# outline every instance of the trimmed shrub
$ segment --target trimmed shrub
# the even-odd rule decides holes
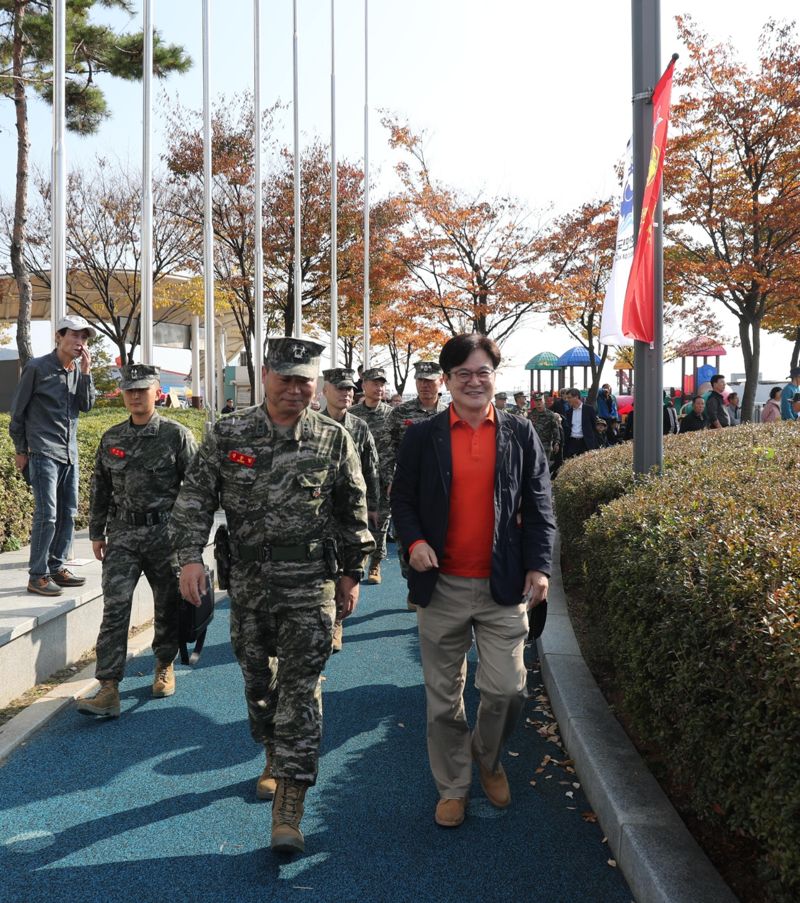
[[[0,414],[0,550],[5,552],[29,543],[33,506],[32,493],[15,467],[13,444],[8,433],[9,414]],[[79,459],[79,495],[76,525],[79,530],[88,525],[89,498],[92,473],[96,451],[102,434],[112,426],[124,420],[127,415],[123,407],[106,408],[100,409],[95,408],[90,412],[79,416],[77,436]],[[162,416],[177,420],[192,430],[199,442],[202,437],[204,417],[203,411],[159,408],[158,412]]]
[[[592,646],[611,665],[628,714],[644,742],[656,744],[672,774],[687,788],[697,816],[755,839],[764,853],[765,894],[770,901],[796,900],[800,895],[800,530],[800,430],[792,424],[770,424],[670,437],[665,443],[664,476],[633,481],[629,447],[615,448],[567,462],[555,483],[558,516],[571,579],[580,583],[592,620]]]

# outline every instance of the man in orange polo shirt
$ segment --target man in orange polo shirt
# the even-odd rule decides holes
[[[409,427],[399,451],[390,497],[396,531],[408,553],[410,599],[417,605],[421,655],[426,687],[429,761],[439,795],[434,821],[444,827],[456,827],[464,821],[472,778],[472,761],[477,763],[482,789],[493,806],[504,809],[510,802],[510,789],[500,758],[503,745],[513,729],[526,697],[526,670],[522,656],[529,627],[529,611],[546,601],[555,530],[547,457],[531,423],[492,406],[500,350],[494,341],[480,334],[458,335],[444,345],[439,360],[453,402],[447,411]],[[463,694],[473,630],[479,656],[475,680],[481,698],[475,726],[471,733],[464,712]]]

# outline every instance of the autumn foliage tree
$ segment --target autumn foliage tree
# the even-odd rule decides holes
[[[760,360],[760,337],[765,317],[780,318],[780,310],[794,301],[800,290],[800,51],[794,26],[767,21],[759,38],[760,67],[754,72],[738,61],[730,44],[713,44],[689,17],[678,17],[678,30],[688,50],[688,63],[677,73],[678,97],[672,112],[673,127],[665,172],[665,193],[668,199],[667,235],[675,247],[672,259],[676,266],[666,278],[680,281],[685,292],[722,305],[737,319],[746,375],[742,404],[743,419],[752,420]]]
[[[434,179],[425,156],[423,137],[394,119],[386,118],[383,124],[389,129],[391,146],[403,152],[403,158],[396,168],[404,187],[409,220],[403,242],[398,243],[396,251],[425,292],[432,312],[443,328],[451,335],[474,331],[490,336],[501,344],[533,308],[531,293],[536,257],[536,232],[530,225],[528,212],[512,199],[503,197],[485,198],[482,193],[467,195]]]

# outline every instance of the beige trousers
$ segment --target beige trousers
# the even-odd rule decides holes
[[[523,657],[528,628],[526,605],[500,606],[491,597],[488,580],[440,574],[429,606],[418,608],[419,637],[427,700],[427,741],[430,767],[441,798],[460,798],[468,795],[472,780],[472,756],[489,769],[495,770],[504,743],[513,730],[526,697],[526,670]],[[463,698],[467,672],[467,654],[472,644],[473,630],[479,657],[475,678],[480,700],[474,731],[470,734],[465,713]]]

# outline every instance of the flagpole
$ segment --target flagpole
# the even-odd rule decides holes
[[[364,26],[365,30],[364,55],[365,67],[364,90],[364,241],[364,278],[363,301],[363,356],[362,363],[365,370],[370,367],[370,287],[369,282],[370,274],[369,267],[370,233],[369,210],[369,101],[368,96],[369,74],[369,39],[368,16],[368,0],[364,0]]]
[[[338,184],[336,142],[336,114],[335,65],[335,0],[331,0],[331,203],[330,212],[331,250],[330,273],[331,286],[330,309],[330,362],[332,369],[338,366],[338,263],[337,259],[338,245],[338,220],[337,216]]]
[[[141,286],[140,301],[140,341],[141,363],[153,364],[153,285],[152,281],[153,263],[153,204],[152,181],[152,152],[151,93],[153,65],[153,37],[152,0],[143,0],[143,113],[142,179],[140,281]]]
[[[662,234],[661,205],[659,201],[657,226],[654,230],[654,339],[652,344],[636,340],[634,346],[635,400],[633,467],[635,474],[661,473],[663,469],[663,327]],[[648,171],[651,141],[653,132],[652,111],[652,91],[660,77],[660,0],[632,0],[632,67],[633,113],[634,209],[635,237],[638,238],[644,191]]]
[[[300,148],[298,99],[299,98],[298,49],[298,17],[297,0],[293,0],[293,111],[294,133],[294,280],[293,307],[293,334],[296,338],[302,335],[302,281],[301,258],[301,215],[300,192]]]
[[[253,356],[254,378],[254,402],[259,405],[263,399],[263,389],[261,377],[261,371],[264,360],[264,299],[263,262],[263,229],[261,155],[262,132],[261,128],[260,57],[260,0],[253,0],[253,40],[254,74],[254,202],[255,211],[254,224],[255,269],[254,292],[254,343]]]
[[[210,19],[209,0],[203,0],[202,11],[203,137],[203,200],[204,204],[203,227],[203,260],[205,319],[205,342],[204,349],[205,381],[204,402],[207,423],[213,423],[215,419],[216,389],[214,274],[214,259],[212,205],[213,186],[212,177],[212,142],[210,95]]]
[[[66,0],[56,0],[53,4],[53,88],[51,190],[52,207],[51,212],[51,324],[54,335],[58,323],[66,313],[66,173],[65,150],[65,88]]]

